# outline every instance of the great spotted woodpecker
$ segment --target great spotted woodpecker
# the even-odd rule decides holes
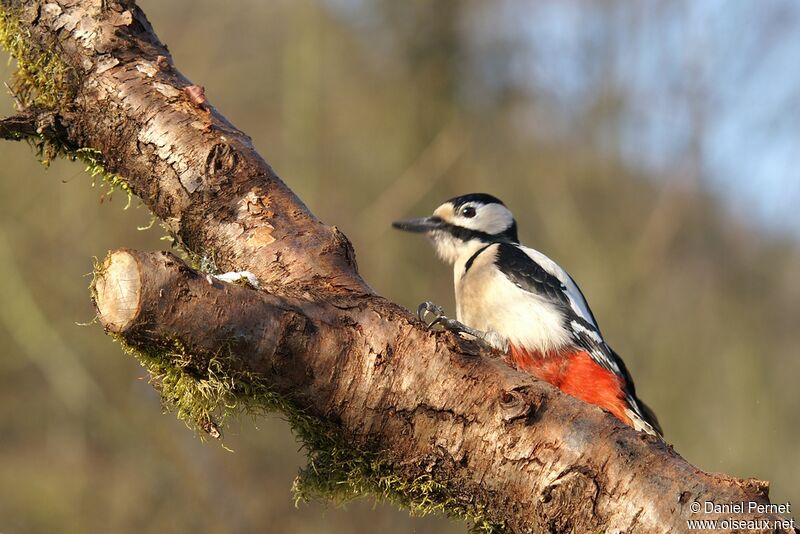
[[[516,223],[511,213],[499,199],[487,194],[469,194],[451,199],[438,207],[430,217],[396,222],[392,226],[401,230],[427,234],[442,260],[454,265],[456,320],[447,318],[440,307],[430,302],[423,303],[418,310],[421,320],[429,313],[435,316],[429,326],[438,323],[449,329],[478,337],[503,352],[514,366],[552,384],[568,394],[601,407],[635,429],[660,436],[662,432],[655,415],[636,395],[632,379],[622,360],[607,344],[581,291],[566,271],[544,254],[519,243]]]

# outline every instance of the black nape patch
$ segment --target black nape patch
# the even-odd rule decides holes
[[[506,230],[499,235],[506,240],[512,243],[519,243],[518,233],[517,228],[517,224],[515,220],[513,220],[511,226]]]

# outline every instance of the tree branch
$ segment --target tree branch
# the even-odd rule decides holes
[[[26,139],[38,139],[42,141],[49,140],[53,142],[67,141],[67,132],[60,123],[58,115],[54,111],[32,109],[11,117],[0,119],[0,139],[15,141]]]
[[[36,122],[31,114],[11,117],[0,120],[0,138],[6,140],[18,140],[38,135]]]
[[[2,1],[2,41],[21,61],[17,83],[24,106],[46,105],[63,127],[55,139],[45,139],[69,155],[80,149],[100,151],[106,172],[122,177],[195,258],[211,258],[222,270],[250,270],[258,276],[262,290],[226,284],[195,271],[170,254],[117,251],[98,270],[94,286],[99,318],[107,330],[120,338],[157,377],[165,399],[214,436],[218,431],[218,418],[228,405],[242,403],[257,408],[284,410],[309,447],[313,467],[299,491],[305,495],[342,489],[350,494],[373,492],[420,511],[438,510],[506,527],[511,531],[621,531],[666,532],[686,530],[692,501],[768,503],[767,483],[705,473],[692,466],[662,442],[631,430],[610,416],[506,366],[502,359],[455,335],[431,333],[403,309],[375,295],[357,273],[353,251],[344,235],[316,219],[253,148],[250,139],[227,121],[177,69],[140,9],[131,1]],[[778,519],[776,514],[743,514],[736,519]],[[58,76],[31,76],[38,67]],[[15,130],[26,136],[35,130],[28,124]]]

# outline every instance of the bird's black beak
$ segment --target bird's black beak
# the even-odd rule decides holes
[[[427,217],[393,222],[392,226],[397,229],[404,231],[416,233],[424,233],[441,228],[443,225],[442,219],[436,216]]]

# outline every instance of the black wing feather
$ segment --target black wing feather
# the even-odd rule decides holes
[[[571,311],[570,303],[567,293],[567,288],[558,278],[548,272],[516,245],[505,243],[499,243],[495,263],[499,270],[505,274],[512,283],[525,290],[548,298],[561,308]]]

